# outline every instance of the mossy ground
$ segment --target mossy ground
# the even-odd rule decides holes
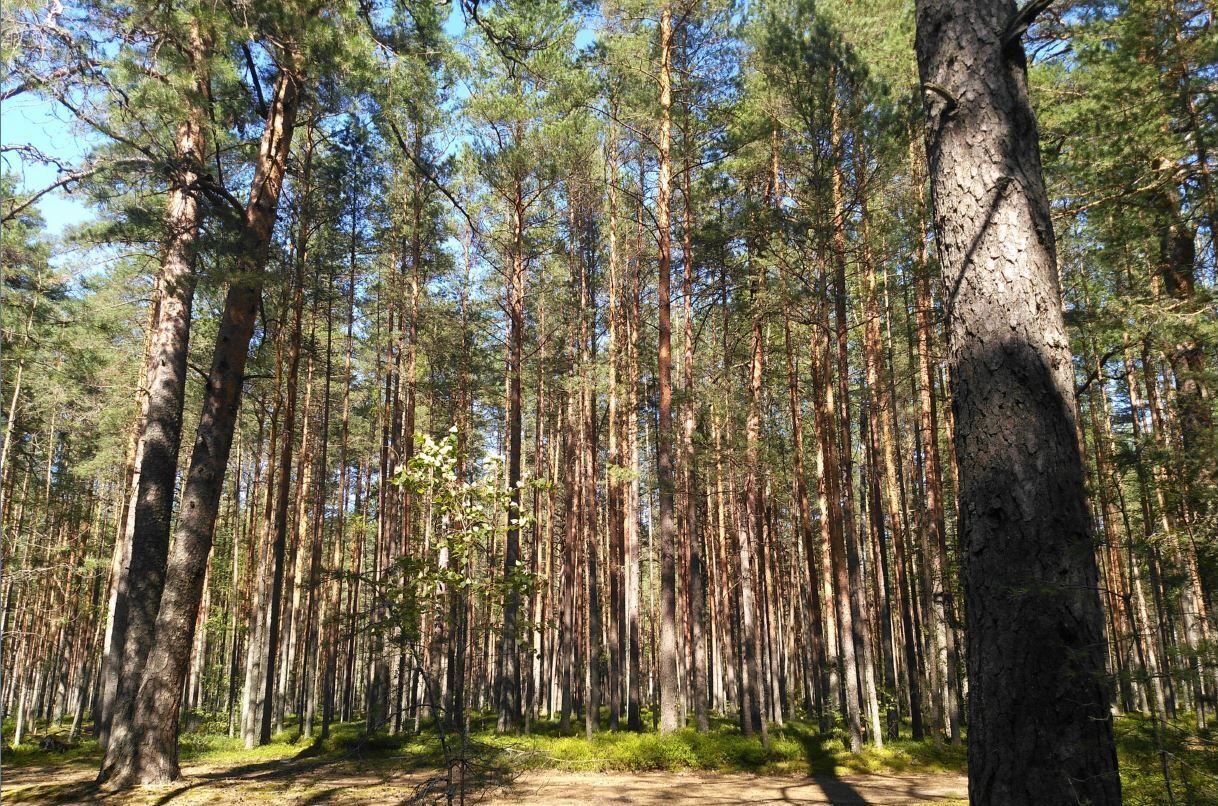
[[[1135,714],[1118,717],[1115,726],[1122,782],[1122,798],[1125,806],[1149,806],[1171,802],[1179,804],[1218,804],[1218,735],[1213,728],[1198,730],[1193,714],[1184,714],[1172,723],[1160,724],[1157,733],[1153,721],[1145,716]]]
[[[713,719],[711,732],[700,734],[690,727],[665,736],[652,731],[642,733],[601,731],[588,740],[583,733],[563,736],[556,721],[535,722],[529,734],[496,735],[493,716],[481,715],[470,720],[471,751],[483,768],[505,775],[542,769],[581,773],[698,772],[836,776],[873,773],[896,774],[964,772],[966,749],[944,743],[903,739],[855,755],[848,752],[839,730],[822,735],[814,725],[800,720],[770,728],[770,746],[766,749],[757,737],[744,737],[732,719]],[[408,771],[425,772],[445,767],[445,755],[433,726],[424,723],[419,733],[365,735],[362,723],[337,724],[327,740],[304,738],[293,723],[266,745],[247,750],[241,740],[220,733],[217,725],[200,722],[181,737],[182,764],[215,771],[266,770],[283,763],[310,770],[318,781],[353,770],[375,774]],[[1218,743],[1209,730],[1199,732],[1187,718],[1160,728],[1158,742],[1151,720],[1136,715],[1118,717],[1116,727],[1125,803],[1156,804],[1167,802],[1162,763],[1166,761],[1176,803],[1218,803]],[[3,750],[5,770],[37,770],[42,781],[53,782],[57,774],[79,776],[100,762],[95,741],[82,741],[59,753],[41,750],[38,743],[41,733],[22,746]]]
[[[564,736],[555,720],[534,721],[528,734],[497,735],[492,716],[480,715],[470,720],[470,740],[482,755],[499,755],[507,766],[517,770],[556,769],[585,772],[683,770],[793,774],[901,773],[963,771],[965,762],[964,747],[902,739],[878,748],[868,745],[860,755],[850,754],[837,731],[822,735],[815,725],[799,720],[770,728],[770,747],[764,747],[758,737],[744,737],[733,719],[713,718],[710,732],[700,734],[690,726],[670,734],[600,731],[589,740],[582,731]],[[303,738],[297,726],[291,723],[268,744],[247,750],[241,740],[210,729],[216,726],[204,722],[181,737],[180,756],[182,762],[213,766],[246,764],[289,758],[327,760],[349,759],[378,764],[390,762],[412,768],[432,768],[443,765],[445,756],[434,727],[424,722],[416,735],[412,729],[394,736],[364,734],[361,723],[336,724],[327,740]],[[4,749],[4,765],[18,768],[30,765],[74,765],[97,762],[97,744],[89,738],[62,752],[46,752],[35,743]]]

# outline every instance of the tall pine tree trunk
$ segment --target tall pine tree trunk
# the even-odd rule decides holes
[[[691,189],[693,164],[688,105],[684,132],[685,150],[682,178],[682,196],[684,211],[682,226],[683,293],[683,390],[685,395],[683,421],[684,505],[688,544],[687,603],[690,628],[691,658],[693,666],[691,699],[693,698],[696,728],[701,732],[709,730],[707,654],[704,634],[705,586],[703,532],[699,509],[700,493],[696,467],[694,442],[698,412],[694,386],[695,333],[693,303],[695,266],[692,243],[693,209]]]
[[[1017,18],[1013,0],[918,0],[917,51],[928,116],[927,146],[937,243],[945,280],[963,550],[969,683],[969,797],[977,803],[1119,804],[1120,792],[1105,670],[1103,618],[1076,426],[1073,367],[1062,315],[1052,222],[1040,164],[1036,121],[1028,98],[1025,59],[1019,39],[1026,22]]]
[[[524,248],[524,204],[521,191],[518,187],[513,214],[513,233],[508,301],[509,325],[508,343],[509,355],[508,412],[508,473],[507,482],[510,498],[504,560],[504,581],[507,586],[499,651],[499,668],[497,688],[498,730],[502,732],[515,730],[521,716],[519,662],[517,647],[517,620],[519,605],[519,591],[511,582],[519,558],[521,453],[522,447],[522,373],[525,305],[524,300],[525,261]]]
[[[288,44],[269,108],[242,227],[242,248],[225,301],[194,447],[183,491],[175,539],[171,549],[153,643],[136,698],[131,730],[112,734],[102,774],[115,787],[175,780],[178,776],[177,737],[179,710],[225,471],[233,439],[249,347],[257,315],[264,272],[301,93],[303,76],[300,54]]]
[[[130,540],[125,564],[119,568],[110,641],[115,661],[106,665],[102,691],[115,693],[103,712],[100,739],[108,749],[111,731],[130,734],[134,702],[151,645],[164,583],[178,465],[187,370],[188,345],[195,285],[195,243],[201,222],[195,187],[197,167],[204,161],[203,111],[192,106],[177,131],[175,151],[185,168],[174,180],[168,198],[164,255],[157,281],[156,315],[147,366],[147,389],[142,419]],[[189,58],[196,72],[203,70],[206,46],[196,26],[191,35]],[[206,77],[196,74],[196,87],[205,91]]]
[[[301,333],[302,329],[304,289],[303,269],[307,259],[307,244],[309,225],[307,213],[313,133],[311,127],[308,132],[303,179],[303,212],[297,236],[295,268],[292,284],[292,319],[286,360],[287,367],[278,473],[270,559],[271,585],[269,604],[267,640],[262,648],[263,684],[258,744],[267,744],[271,738],[275,701],[276,679],[281,627],[281,607],[285,578],[285,558],[293,460]]]
[[[804,462],[803,433],[803,419],[799,401],[799,390],[789,316],[784,316],[784,338],[787,362],[789,401],[792,423],[792,469],[794,474],[798,534],[803,546],[809,586],[809,624],[804,625],[810,638],[810,651],[812,663],[810,675],[813,679],[805,682],[813,691],[817,718],[822,730],[827,730],[826,713],[830,708],[830,693],[822,611],[822,601],[816,557],[815,540]]]
[[[672,8],[666,3],[662,6],[659,33],[660,65],[660,128],[658,142],[658,172],[656,194],[656,222],[658,229],[658,353],[657,376],[659,394],[657,436],[657,479],[659,490],[660,553],[661,557],[658,668],[661,733],[669,733],[679,728],[679,676],[677,664],[677,589],[676,574],[677,548],[675,516],[675,473],[673,455],[671,328],[670,155],[671,131],[671,71],[673,36]]]

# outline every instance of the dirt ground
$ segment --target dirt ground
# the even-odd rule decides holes
[[[494,802],[509,804],[698,804],[704,806],[744,803],[767,804],[882,804],[963,803],[967,796],[966,778],[956,775],[868,775],[800,777],[702,773],[689,774],[649,773],[601,775],[537,772],[521,778],[509,793],[498,796]]]
[[[315,762],[288,759],[234,767],[186,766],[183,780],[171,786],[117,794],[100,791],[93,784],[94,768],[74,765],[5,770],[1,797],[4,804],[111,804],[117,806],[182,806],[217,803],[226,804],[391,804],[436,801],[443,783],[421,772],[400,773],[384,767],[371,771],[352,762]],[[803,777],[705,773],[583,773],[542,770],[524,773],[513,781],[472,794],[468,803],[537,804],[541,806],[609,804],[698,804],[704,806],[744,803],[767,804],[960,804],[967,799],[966,779],[960,775],[856,775]]]

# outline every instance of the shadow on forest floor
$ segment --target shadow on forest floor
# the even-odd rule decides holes
[[[689,786],[708,793],[706,803],[735,803],[727,793],[738,784],[745,800],[765,794],[764,802],[917,802],[909,788],[933,778],[958,780],[966,762],[964,747],[905,739],[850,755],[840,729],[821,734],[816,725],[798,720],[770,727],[770,748],[763,748],[757,737],[744,737],[732,719],[713,719],[710,733],[700,734],[689,728],[668,734],[601,731],[591,738],[563,732],[556,720],[534,722],[530,734],[496,735],[493,717],[474,716],[469,724],[481,778],[475,785],[499,786],[521,773],[527,783],[551,794],[568,790],[574,803],[636,791],[641,803],[679,802],[680,787]],[[224,736],[216,725],[196,724],[181,738],[180,753],[186,779],[172,786],[114,795],[93,784],[101,758],[96,742],[59,743],[56,752],[39,749],[38,742],[3,751],[5,803],[92,803],[152,806],[205,803],[228,796],[241,802],[278,801],[283,803],[398,802],[427,794],[434,797],[443,784],[444,754],[430,725],[391,736],[364,734],[362,723],[343,723],[326,740],[303,739],[293,724],[267,745],[247,750],[240,739]],[[1160,803],[1164,797],[1163,757],[1175,796],[1183,802],[1218,802],[1218,734],[1197,730],[1190,714],[1155,729],[1152,720],[1135,714],[1117,717],[1116,729],[1125,801],[1135,805]]]
[[[58,755],[27,749],[6,756],[6,800],[15,803],[121,803],[160,804],[204,802],[220,790],[249,799],[279,799],[295,803],[321,803],[350,799],[353,792],[380,801],[399,800],[403,791],[435,795],[444,784],[445,757],[432,727],[424,723],[417,735],[408,724],[403,734],[367,736],[359,723],[338,724],[328,739],[304,740],[292,725],[269,744],[246,751],[241,740],[207,732],[204,724],[182,736],[180,753],[186,780],[165,788],[113,795],[92,782],[101,759],[95,742],[87,742]],[[473,765],[470,784],[481,791],[510,782],[516,773],[550,771],[572,779],[587,773],[612,777],[624,786],[658,772],[753,774],[765,776],[811,776],[832,802],[867,802],[840,776],[856,774],[915,775],[961,771],[964,759],[961,749],[906,741],[851,756],[836,733],[821,734],[814,725],[796,721],[770,728],[770,748],[763,748],[758,737],[743,737],[733,719],[714,719],[710,733],[699,734],[690,727],[665,736],[652,732],[603,731],[592,736],[564,734],[557,721],[535,721],[529,734],[496,735],[493,718],[478,716],[470,720]],[[642,785],[653,794],[666,782],[662,779]]]

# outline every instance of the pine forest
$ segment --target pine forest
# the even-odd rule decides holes
[[[4,793],[19,802],[463,802],[1144,804],[1218,802],[1218,21],[1212,0],[9,0],[3,7],[2,286],[0,689]]]

